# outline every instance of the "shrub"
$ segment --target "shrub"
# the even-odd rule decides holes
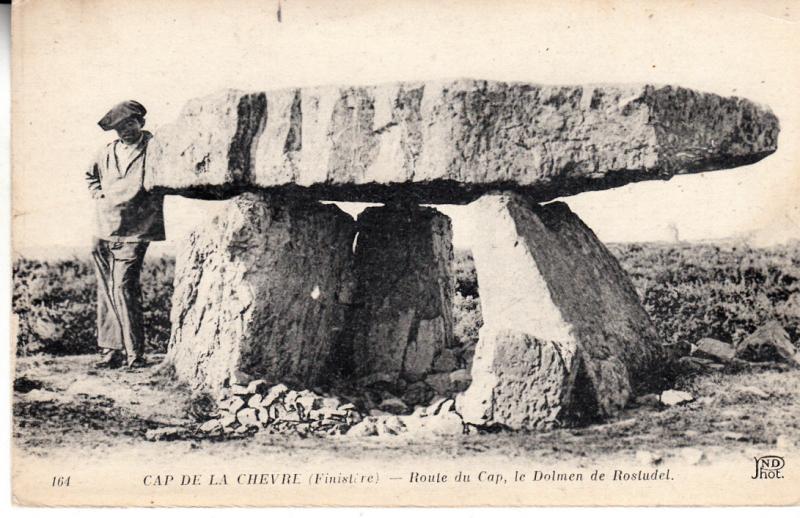
[[[93,266],[89,260],[74,259],[50,262],[18,258],[13,267],[13,283],[12,308],[19,318],[17,346],[18,352],[22,354],[40,351],[58,354],[76,354],[96,351],[96,284]],[[143,315],[145,322],[147,347],[152,350],[165,350],[170,331],[169,312],[175,261],[168,258],[149,259],[145,261],[141,278],[143,295]]]
[[[469,296],[477,299],[479,295],[478,290],[478,282],[473,258],[470,250],[456,249],[454,253],[455,258],[454,265],[454,272],[456,279],[456,291],[465,297]]]
[[[735,344],[766,322],[776,320],[786,329],[795,344],[800,336],[800,244],[795,244],[757,250],[746,246],[706,244],[617,244],[608,246],[629,274],[646,309],[663,339],[669,342],[685,340],[693,343],[704,337],[712,337]]]
[[[473,258],[469,250],[456,249],[454,269],[456,280],[456,292],[454,300],[453,316],[454,322],[454,336],[457,343],[461,346],[474,346],[478,340],[478,333],[483,323],[480,306],[477,276]]]
[[[463,296],[458,290],[455,295],[453,315],[454,321],[454,337],[460,346],[471,346],[477,344],[479,331],[483,324],[480,305],[478,298],[470,295]]]

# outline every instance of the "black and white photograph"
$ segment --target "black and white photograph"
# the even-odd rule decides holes
[[[799,505],[800,483],[800,2],[448,1],[181,0],[177,1],[29,0],[12,4],[12,285],[11,289],[12,479],[14,503],[23,506],[530,506]]]

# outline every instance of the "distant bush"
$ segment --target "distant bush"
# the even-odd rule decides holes
[[[469,250],[460,249],[456,249],[454,254],[455,258],[454,267],[454,271],[456,279],[456,291],[465,297],[469,297],[478,298],[478,284],[473,257]]]
[[[663,338],[667,341],[685,340],[693,342],[705,337],[712,337],[736,344],[766,321],[776,320],[786,329],[795,344],[800,338],[800,244],[763,249],[756,249],[745,246],[724,246],[709,244],[617,244],[608,246],[631,277],[646,310]]]
[[[483,324],[481,309],[479,299],[470,295],[464,296],[460,292],[456,292],[454,300],[454,309],[453,313],[454,321],[454,336],[457,342],[462,346],[469,346],[477,344],[479,331]]]
[[[456,280],[456,292],[454,300],[453,316],[454,320],[454,337],[459,346],[474,346],[478,340],[478,333],[483,323],[479,298],[477,277],[474,263],[470,250],[456,249],[454,269]]]
[[[96,352],[96,285],[94,269],[90,261],[77,259],[47,262],[27,259],[20,259],[14,262],[12,308],[19,318],[17,347],[20,354],[42,351],[58,354],[70,354]],[[147,347],[152,350],[165,350],[170,331],[169,311],[174,271],[174,260],[167,258],[148,259],[144,263],[141,279],[143,294],[143,315],[145,322]]]

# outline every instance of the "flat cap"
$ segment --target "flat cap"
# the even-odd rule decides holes
[[[119,123],[128,118],[135,115],[144,116],[147,112],[144,106],[139,102],[132,100],[127,100],[116,105],[108,111],[98,123],[98,124],[105,132],[114,129]]]

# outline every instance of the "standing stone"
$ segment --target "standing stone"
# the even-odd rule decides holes
[[[368,375],[385,374],[392,380],[418,381],[431,371],[435,356],[453,342],[452,302],[454,294],[452,234],[450,218],[434,209],[415,206],[389,206],[368,208],[359,215],[355,254],[355,267],[357,283],[355,302],[357,309],[352,318],[352,357],[356,376],[361,377]]]
[[[467,422],[478,424],[498,423],[517,429],[547,429],[565,421],[608,416],[623,407],[636,389],[657,377],[662,350],[657,335],[630,282],[618,263],[596,237],[563,202],[537,206],[518,194],[504,194],[483,196],[473,206],[475,222],[473,249],[484,321],[472,366],[472,385],[459,399],[459,411]]]
[[[177,376],[193,386],[215,392],[236,382],[241,376],[265,379],[271,383],[279,382],[312,384],[325,377],[326,364],[332,344],[336,343],[343,327],[346,306],[352,294],[352,244],[355,232],[352,218],[333,205],[252,194],[243,194],[226,202],[221,213],[189,235],[177,258],[171,319],[172,327],[168,359],[174,365]]]

